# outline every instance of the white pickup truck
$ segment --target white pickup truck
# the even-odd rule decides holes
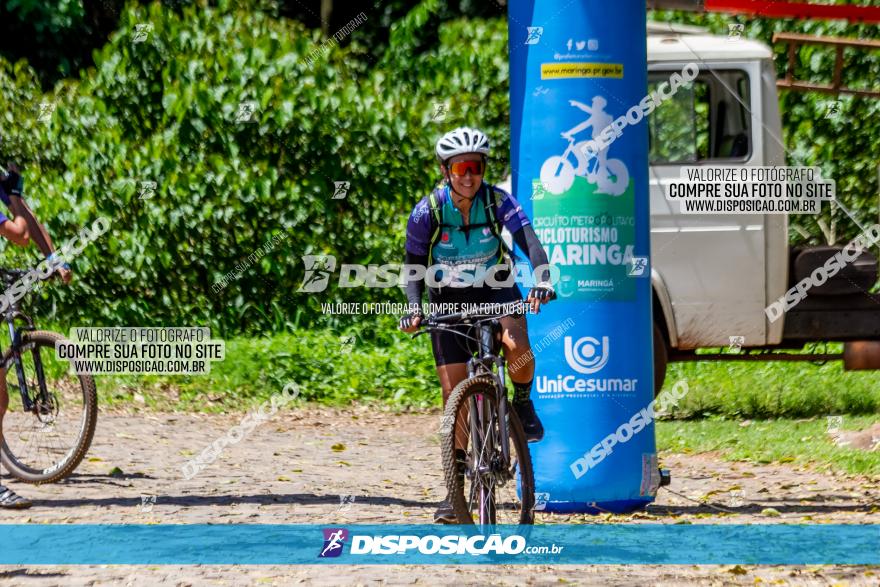
[[[783,315],[771,323],[764,308],[836,253],[841,247],[790,248],[786,214],[681,214],[678,203],[666,199],[667,185],[679,177],[684,166],[786,166],[776,81],[777,72],[769,46],[752,40],[711,35],[698,28],[649,23],[647,45],[649,90],[695,61],[701,70],[691,87],[684,86],[648,118],[650,142],[650,202],[655,371],[656,389],[660,390],[669,360],[791,360],[842,359],[847,369],[880,369],[880,328],[880,296],[867,293],[877,280],[877,260],[867,252]],[[845,341],[844,354],[812,354],[777,352],[781,349],[798,349],[810,341]],[[695,354],[696,348],[725,347],[725,352]],[[754,354],[749,349],[777,350]]]

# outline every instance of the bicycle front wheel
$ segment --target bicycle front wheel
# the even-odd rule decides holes
[[[62,335],[45,330],[22,333],[21,359],[27,395],[32,405],[28,411],[21,394],[22,384],[11,349],[2,358],[9,401],[9,406],[2,423],[3,441],[0,459],[12,476],[24,482],[38,484],[55,482],[66,477],[79,465],[90,446],[95,430],[97,415],[97,396],[95,383],[91,375],[74,373],[69,361],[56,359],[55,343],[65,339]]]
[[[460,524],[532,524],[534,519],[534,482],[531,459],[523,429],[515,413],[510,409],[503,422],[499,416],[496,384],[490,377],[480,376],[461,382],[450,395],[444,414],[441,440],[444,471],[453,509]],[[460,439],[458,449],[465,451],[456,455],[456,438]],[[466,439],[466,449],[460,445]]]

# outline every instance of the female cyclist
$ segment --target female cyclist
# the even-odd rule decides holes
[[[530,291],[526,300],[532,312],[537,313],[541,305],[556,297],[550,283],[547,256],[520,204],[509,194],[482,181],[490,151],[488,137],[479,130],[464,127],[455,129],[440,137],[435,149],[443,179],[442,186],[418,202],[408,219],[405,262],[409,266],[441,266],[443,270],[428,281],[428,299],[431,304],[447,304],[449,308],[465,305],[514,303],[522,300],[522,294],[514,281],[507,278],[512,270],[510,257],[500,234],[500,226],[507,228],[517,246],[527,253],[530,263],[539,273],[537,283]],[[514,392],[512,403],[530,442],[539,441],[543,436],[543,428],[530,397],[534,373],[534,359],[530,349],[525,316],[502,317],[502,343]],[[431,339],[436,368],[442,389],[444,407],[453,389],[467,376],[466,362],[473,356],[464,338],[449,332],[431,332]],[[411,278],[405,285],[410,312],[400,320],[399,328],[406,333],[416,332],[423,316],[421,309],[422,296],[426,287],[426,278]],[[448,495],[435,514],[435,522],[452,523],[455,518]],[[451,280],[449,285],[432,287],[462,273],[462,269],[473,272],[469,279]],[[492,272],[495,279],[479,278]],[[514,364],[523,366],[512,370]]]

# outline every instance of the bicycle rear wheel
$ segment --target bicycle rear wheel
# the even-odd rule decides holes
[[[56,359],[55,341],[66,340],[62,335],[44,330],[22,333],[21,357],[28,394],[35,406],[31,411],[25,411],[20,392],[19,378],[11,350],[3,356],[9,402],[9,408],[3,420],[3,440],[0,459],[12,476],[24,482],[38,484],[55,482],[67,476],[79,465],[90,446],[95,430],[97,415],[97,395],[94,379],[88,374],[77,375],[68,361]],[[42,399],[40,379],[45,382],[47,401]]]
[[[454,389],[447,402],[443,422],[449,424],[441,429],[441,440],[444,471],[453,509],[460,524],[532,524],[534,519],[534,481],[530,454],[522,427],[515,413],[511,409],[507,414],[507,437],[502,439],[502,428],[498,413],[497,388],[491,377],[481,376],[463,381]],[[467,442],[464,463],[457,463],[455,446],[456,430],[462,435],[466,430]],[[509,460],[505,461],[502,442],[509,447]]]

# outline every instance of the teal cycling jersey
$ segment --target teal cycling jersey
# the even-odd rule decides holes
[[[462,265],[470,267],[488,267],[500,262],[501,248],[500,241],[492,229],[485,205],[471,205],[469,223],[465,225],[462,213],[453,203],[451,198],[446,197],[442,202],[437,202],[440,213],[439,237],[432,249],[432,262],[453,267]],[[475,197],[474,202],[481,198]]]
[[[437,190],[417,204],[410,217],[407,229],[407,250],[414,255],[427,255],[429,264],[440,267],[434,271],[434,280],[439,282],[446,278],[450,280],[448,286],[461,287],[480,283],[489,269],[493,266],[506,261],[506,248],[499,235],[502,225],[513,234],[529,223],[518,202],[509,194],[495,187],[484,183],[472,201],[467,225],[464,224],[463,215],[454,205],[447,186]]]

